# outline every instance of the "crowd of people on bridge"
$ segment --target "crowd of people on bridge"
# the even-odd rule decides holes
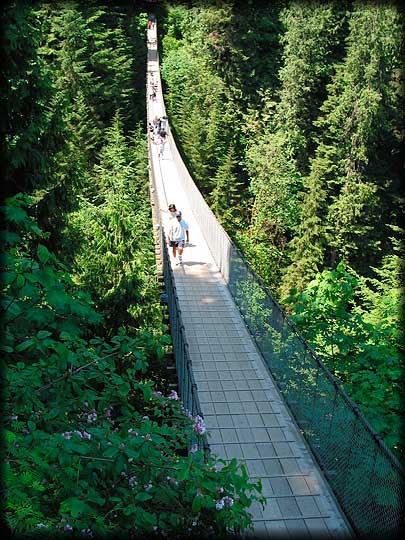
[[[148,130],[150,134],[151,139],[155,144],[159,144],[159,155],[162,159],[165,145],[167,139],[168,121],[166,116],[159,117],[155,116],[152,122],[149,122],[148,126]]]
[[[158,88],[158,83],[154,80],[154,76],[153,72],[149,72],[149,99],[152,101],[156,101],[157,94]]]

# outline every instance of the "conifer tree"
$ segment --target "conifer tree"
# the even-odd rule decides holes
[[[37,187],[45,188],[50,182],[49,170],[52,157],[60,144],[61,121],[58,108],[52,107],[55,94],[51,81],[50,73],[37,51],[41,38],[40,22],[32,5],[24,3],[17,6],[11,4],[4,6],[1,13],[2,37],[1,47],[2,65],[1,120],[3,171],[3,196],[13,195],[20,191],[30,192]]]
[[[277,259],[284,266],[286,262],[284,253],[287,243],[300,227],[300,194],[302,190],[302,176],[307,171],[315,134],[313,122],[317,116],[326,92],[326,85],[330,78],[338,54],[344,20],[344,10],[337,2],[322,3],[315,0],[308,3],[292,2],[280,12],[280,17],[286,29],[280,40],[283,45],[283,65],[279,72],[280,88],[274,97],[264,95],[262,102],[262,118],[257,119],[262,128],[251,140],[246,153],[247,166],[251,180],[250,187],[255,199],[252,211],[252,235],[257,243],[271,243],[278,252]]]
[[[314,128],[313,123],[326,96],[326,87],[334,72],[334,67],[342,53],[342,43],[344,32],[346,2],[336,1],[321,2],[317,0],[307,2],[293,1],[281,11],[280,17],[285,27],[285,32],[281,38],[283,48],[283,64],[278,74],[281,82],[279,93],[279,103],[275,112],[275,130],[282,132],[285,139],[281,150],[294,157],[298,171],[302,174],[308,170],[308,161],[314,146]]]
[[[226,230],[234,232],[241,227],[242,208],[241,191],[240,184],[238,181],[236,172],[237,164],[235,150],[231,145],[223,164],[219,166],[213,180],[214,187],[210,195],[210,206],[217,218],[222,224]]]
[[[327,241],[330,247],[329,261],[332,265],[337,259],[345,259],[361,273],[367,273],[370,263],[379,263],[381,259],[381,248],[389,232],[386,224],[395,223],[396,218],[391,204],[399,203],[397,187],[399,170],[396,157],[400,142],[397,136],[400,120],[399,116],[398,86],[395,80],[400,58],[401,36],[398,8],[395,4],[386,3],[365,5],[361,2],[356,4],[350,20],[347,55],[344,65],[338,71],[323,109],[325,113],[319,125],[331,134],[339,153],[331,166],[336,167],[336,174],[328,183],[330,198],[326,219],[328,227]],[[387,155],[391,156],[382,172],[380,163]]]
[[[398,86],[395,79],[400,57],[400,30],[398,9],[395,5],[387,3],[365,5],[356,2],[349,22],[350,32],[347,39],[347,56],[338,67],[332,82],[328,89],[329,95],[322,108],[322,115],[316,123],[320,131],[319,143],[309,176],[305,181],[305,193],[303,202],[302,221],[290,246],[292,263],[285,273],[284,289],[308,282],[317,270],[344,260],[362,274],[368,274],[370,262],[378,263],[387,233],[387,225],[396,221],[393,211],[393,203],[400,204],[398,189],[398,166],[396,157],[399,143]],[[382,154],[394,156],[388,162]],[[381,168],[382,160],[387,161],[383,172]]]

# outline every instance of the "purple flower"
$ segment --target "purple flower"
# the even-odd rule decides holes
[[[91,434],[87,433],[89,432],[83,431],[82,436],[83,439],[90,440],[91,438]]]
[[[194,453],[198,451],[198,446],[197,444],[193,444],[190,448],[189,452],[192,453]]]
[[[64,432],[60,435],[64,438],[68,440],[69,439],[71,439],[72,433],[73,432],[67,431],[69,432]]]
[[[193,420],[193,417],[190,411],[182,407],[183,411],[183,413],[184,413],[187,418],[188,416],[188,418]]]
[[[154,391],[153,394],[155,397],[162,397],[162,395],[163,395],[161,391]]]
[[[94,423],[97,419],[97,413],[94,411],[87,415],[87,421],[90,423]]]
[[[137,477],[133,476],[129,478],[128,482],[131,487],[136,486],[137,484],[136,478]]]
[[[223,509],[224,507],[229,508],[233,506],[234,502],[234,501],[231,497],[227,496],[225,496],[216,503],[216,509],[219,510]]]
[[[234,502],[234,501],[231,497],[227,496],[226,496],[221,500],[223,500],[225,507],[227,507],[229,508],[233,506]]]
[[[69,524],[67,524],[64,526],[64,530],[69,532],[73,531],[73,527]]]
[[[194,420],[196,422],[194,423],[193,430],[197,432],[200,435],[204,434],[206,432],[206,428],[202,417],[198,415],[197,414]]]
[[[169,399],[178,400],[179,400],[179,397],[176,391],[175,390],[171,390],[171,391],[168,397]]]

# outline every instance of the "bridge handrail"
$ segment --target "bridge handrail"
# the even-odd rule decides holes
[[[192,362],[189,353],[189,346],[187,342],[181,312],[180,305],[167,246],[165,239],[164,229],[160,215],[156,181],[153,167],[150,165],[150,181],[151,187],[150,191],[152,208],[152,219],[155,231],[155,244],[159,249],[165,287],[165,291],[166,297],[164,302],[168,306],[170,325],[170,329],[173,346],[173,351],[175,359],[179,394],[184,408],[194,416],[199,415],[203,418],[203,416],[198,395],[197,387],[192,369]],[[199,449],[203,449],[205,453],[210,451],[206,435],[198,437],[195,441]],[[149,163],[152,163],[151,156],[151,142],[149,138],[148,145]]]
[[[195,184],[184,163],[169,127],[171,152],[183,187],[194,215],[200,227],[218,267],[272,376],[276,382],[328,482],[353,528],[361,535],[373,535],[386,534],[398,530],[402,514],[402,485],[404,472],[402,466],[380,437],[374,431],[355,403],[349,398],[336,378],[332,375],[249,265],[243,255],[220,224]]]

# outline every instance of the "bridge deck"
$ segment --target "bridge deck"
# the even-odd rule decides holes
[[[155,173],[162,223],[168,222],[168,203],[175,203],[190,226],[190,244],[184,250],[182,267],[175,266],[176,261],[172,261],[181,310],[201,406],[208,432],[208,441],[212,452],[225,459],[236,458],[245,463],[250,477],[261,478],[267,505],[263,511],[258,504],[253,504],[250,510],[253,516],[256,538],[349,538],[349,529],[300,432],[285,405],[235,305],[224,280],[215,263],[187,199],[187,194],[183,192],[172,156],[170,137],[164,148],[163,156],[159,158],[159,146],[152,144],[151,166]],[[161,117],[165,112],[161,91],[156,43],[156,29],[148,30],[148,78],[152,72],[158,87],[157,98],[148,102],[149,122],[155,116]]]

